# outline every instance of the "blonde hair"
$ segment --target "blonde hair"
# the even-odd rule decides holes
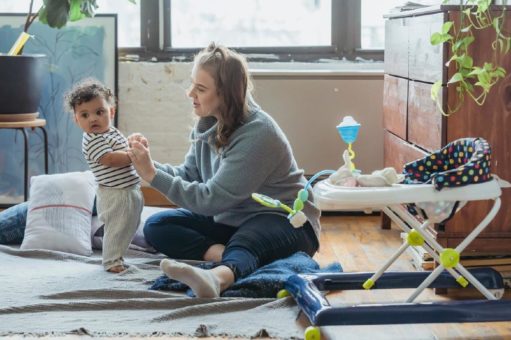
[[[194,68],[201,68],[210,74],[214,80],[217,90],[217,94],[221,98],[220,117],[217,126],[217,131],[214,142],[217,149],[221,148],[228,144],[229,138],[236,129],[244,123],[248,113],[249,107],[249,98],[252,85],[249,75],[247,61],[243,56],[223,46],[219,46],[214,43],[210,43],[208,47],[201,51],[194,59]]]

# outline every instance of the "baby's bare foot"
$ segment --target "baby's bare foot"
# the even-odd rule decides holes
[[[122,265],[118,265],[113,267],[112,267],[107,270],[108,272],[115,273],[119,273],[125,270],[126,268]]]

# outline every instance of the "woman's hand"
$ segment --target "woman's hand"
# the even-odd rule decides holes
[[[130,135],[127,137],[130,148],[131,147],[133,142],[135,142],[135,141],[140,143],[147,148],[149,147],[149,143],[147,138],[140,133],[134,133]]]
[[[130,143],[131,147],[127,151],[132,163],[138,174],[142,179],[149,183],[151,183],[154,178],[156,174],[156,169],[154,165],[148,148],[141,142],[134,140]]]

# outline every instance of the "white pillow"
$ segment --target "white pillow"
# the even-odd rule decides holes
[[[28,204],[27,222],[23,241],[20,249],[39,249],[54,250],[88,256],[92,254],[90,234],[93,204],[96,190],[96,183],[91,171],[35,176],[31,178],[30,196]]]
[[[148,206],[144,206],[141,216],[141,220],[135,235],[134,236],[129,248],[137,250],[155,253],[157,252],[153,247],[148,244],[143,233],[143,228],[148,217],[158,212],[168,210],[168,208],[152,207]],[[92,220],[91,237],[92,247],[95,249],[102,249],[103,231],[99,229],[104,225],[97,216],[93,216]]]

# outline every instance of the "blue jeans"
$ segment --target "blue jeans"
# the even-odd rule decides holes
[[[28,206],[28,202],[23,202],[0,212],[0,244],[21,244],[22,240],[23,240],[26,223],[27,214]]]
[[[248,220],[238,227],[234,227],[214,222],[213,218],[195,214],[185,209],[170,209],[150,216],[147,220],[144,227],[144,234],[147,242],[160,252],[174,259],[204,260],[204,254],[214,244],[224,244],[225,248],[221,261],[215,265],[225,265],[232,269],[236,279],[247,276],[258,268],[275,260],[288,257],[298,251],[302,251],[312,256],[317,251],[319,244],[311,225],[307,222],[302,228],[294,228],[285,216],[276,214],[264,214],[258,215]]]

